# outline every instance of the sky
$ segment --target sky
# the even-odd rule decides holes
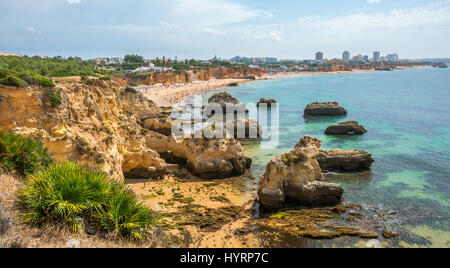
[[[80,56],[84,58],[122,56],[128,54],[138,54],[148,58],[160,57],[208,59],[216,55],[221,58],[230,58],[235,56],[260,57],[270,56],[282,59],[312,59],[316,51],[323,51],[325,58],[341,58],[343,51],[348,50],[353,54],[372,55],[375,50],[385,55],[389,53],[398,53],[401,58],[450,58],[450,0],[280,0],[91,0],[0,0],[0,51],[27,55],[66,56]]]

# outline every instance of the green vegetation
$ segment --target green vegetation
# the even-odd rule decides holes
[[[89,86],[94,85],[94,82],[93,81],[88,79],[89,80],[84,81],[85,84]]]
[[[99,73],[103,73],[103,71],[96,69],[96,65],[93,63],[88,61],[84,61],[80,58],[76,57],[70,57],[66,59],[59,57],[48,58],[32,57],[8,57],[2,56],[0,59],[0,69],[13,71],[21,73],[52,77],[61,77],[85,75],[98,76]]]
[[[20,201],[26,212],[24,216],[25,222],[39,224],[47,222],[60,222],[71,225],[74,232],[83,227],[83,223],[98,231],[120,234],[135,240],[142,239],[148,227],[152,225],[155,220],[151,210],[138,202],[132,190],[123,183],[113,181],[107,178],[105,174],[99,171],[85,168],[72,162],[66,162],[55,164],[35,175],[29,176],[25,187],[19,194]]]
[[[50,102],[52,107],[55,108],[56,108],[62,103],[62,99],[60,95],[60,91],[47,91],[46,94],[47,97]]]
[[[298,163],[307,159],[307,155],[303,152],[296,153],[292,152],[290,152],[282,155],[281,154],[281,159],[284,164],[289,166],[290,165],[294,163]]]
[[[30,85],[34,85],[46,87],[55,87],[55,84],[50,80],[43,77],[39,75],[31,75],[27,73],[23,72],[19,72],[12,70],[0,70],[0,84],[16,87],[26,87]]]
[[[41,142],[35,140],[30,138],[25,138],[21,136],[7,132],[0,132],[0,167],[9,172],[13,172],[21,176],[25,176],[34,173],[40,169],[47,166],[53,162],[48,152],[47,148],[44,147]]]
[[[136,94],[139,92],[137,90],[132,87],[128,87],[124,90],[128,93]]]

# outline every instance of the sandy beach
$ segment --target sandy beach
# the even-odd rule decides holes
[[[269,74],[259,77],[255,80],[241,79],[212,79],[208,81],[194,81],[191,83],[176,84],[166,85],[158,84],[150,86],[142,85],[136,87],[137,90],[143,93],[145,97],[155,102],[159,107],[170,107],[175,105],[182,101],[185,98],[192,95],[206,92],[212,90],[214,90],[225,87],[232,83],[238,83],[240,84],[255,81],[262,80],[281,79],[290,77],[294,77],[318,75],[345,74],[357,73],[378,72],[374,70],[362,70],[359,69],[351,71],[321,72],[288,72],[273,74]],[[418,66],[416,67],[407,67],[410,68],[423,68],[423,66]],[[402,70],[406,68],[398,68]]]

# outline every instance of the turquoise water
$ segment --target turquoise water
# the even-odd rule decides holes
[[[258,81],[223,90],[229,92],[243,103],[255,103],[262,97],[275,98],[280,106],[280,144],[276,149],[264,150],[257,144],[244,145],[247,154],[254,159],[253,174],[258,178],[263,172],[268,161],[277,155],[291,150],[303,135],[309,134],[323,141],[323,149],[362,149],[371,152],[376,161],[369,172],[346,174],[327,174],[328,178],[343,185],[345,192],[344,197],[346,201],[362,204],[368,211],[372,211],[375,219],[384,226],[401,234],[401,239],[390,242],[390,246],[406,247],[413,246],[438,247],[450,247],[450,69],[434,69],[428,68],[385,72],[327,75],[299,77],[276,80]],[[346,117],[337,117],[303,118],[303,111],[307,104],[316,101],[336,101],[350,112]],[[359,121],[368,131],[367,135],[360,136],[338,137],[324,135],[324,131],[330,124],[349,119]],[[393,212],[393,216],[376,218],[378,214]],[[209,92],[205,97],[209,96],[216,92]]]

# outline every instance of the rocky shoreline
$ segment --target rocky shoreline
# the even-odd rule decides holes
[[[380,231],[375,228],[361,229],[356,226],[327,225],[330,218],[343,217],[350,222],[352,212],[358,206],[341,203],[344,190],[339,184],[326,182],[323,172],[334,168],[349,171],[370,167],[371,156],[360,152],[320,152],[321,141],[307,136],[301,139],[292,152],[281,155],[268,163],[265,173],[257,186],[250,169],[253,160],[245,156],[244,151],[238,140],[224,132],[226,139],[177,137],[170,135],[172,121],[167,110],[159,107],[139,93],[126,92],[126,84],[121,81],[107,81],[95,80],[93,85],[83,84],[78,78],[58,80],[56,89],[63,99],[58,107],[52,107],[45,95],[48,89],[34,87],[23,89],[0,87],[1,129],[42,140],[57,161],[70,159],[91,167],[98,168],[113,178],[126,181],[143,203],[162,216],[161,224],[164,236],[170,242],[160,246],[189,247],[264,247],[264,239],[274,242],[277,235],[286,232],[299,237],[313,239],[328,239],[344,236],[354,236],[365,239],[380,237]],[[301,206],[287,213],[285,204],[288,199],[293,199]],[[261,211],[254,207],[260,204],[268,210],[280,211],[255,217]],[[300,215],[306,227],[299,229],[295,223]],[[253,125],[251,120],[243,120],[247,133]],[[288,220],[291,227],[279,226],[281,219]],[[200,130],[204,133],[213,130],[210,126]],[[276,103],[271,100],[261,100],[260,103]],[[320,228],[327,228],[333,231],[322,232]],[[310,208],[319,206],[328,208]]]

